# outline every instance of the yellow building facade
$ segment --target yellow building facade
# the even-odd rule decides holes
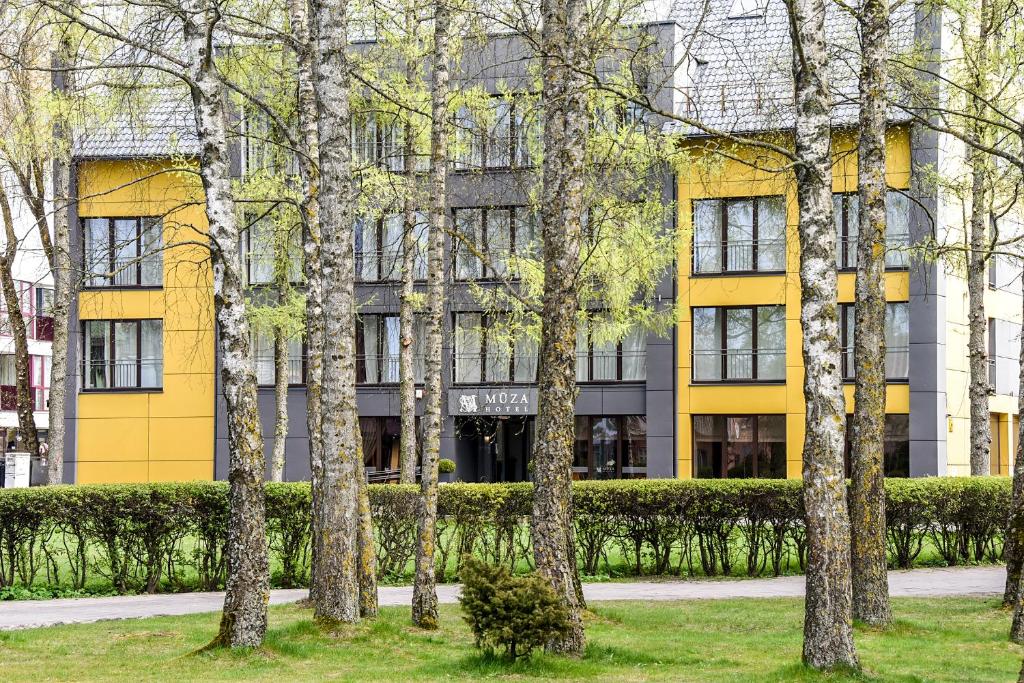
[[[800,316],[798,217],[795,182],[792,173],[778,171],[786,161],[762,149],[734,147],[717,139],[687,141],[688,156],[678,173],[678,222],[681,237],[678,259],[677,409],[677,473],[682,478],[701,476],[752,476],[752,466],[762,469],[753,476],[800,476],[805,423]],[[969,474],[966,338],[966,284],[962,274],[943,267],[944,298],[911,297],[911,277],[922,277],[912,250],[898,248],[910,243],[909,234],[895,235],[894,262],[885,275],[887,304],[894,305],[893,321],[904,327],[894,338],[902,340],[887,360],[895,369],[886,387],[887,436],[892,425],[893,455],[905,459],[892,474]],[[839,259],[838,292],[847,413],[853,410],[852,343],[856,229],[848,224],[856,214],[857,163],[855,134],[837,133],[834,139],[833,193],[836,200]],[[928,468],[909,464],[912,400],[910,364],[921,361],[910,356],[930,347],[914,346],[909,328],[916,306],[931,306],[938,310],[935,348],[945,347],[945,368],[936,373],[928,396],[945,394],[946,416],[934,418],[934,434],[915,437],[935,454]],[[762,273],[750,260],[751,216],[739,216],[741,267],[732,272],[725,264],[737,246],[728,244],[732,206],[760,204],[771,197],[784,209],[784,261]],[[742,322],[758,318],[762,310],[784,310],[784,359],[768,381],[753,378],[759,354],[749,332],[732,333],[727,315],[710,324],[709,311],[739,311]],[[993,432],[993,474],[1007,474],[1016,445],[1017,396],[996,393],[994,384],[990,404]],[[911,185],[912,159],[911,132],[906,126],[890,129],[887,148],[887,177],[891,199],[906,211]],[[992,289],[986,301],[990,317],[1015,321],[1019,341],[1020,296]],[[710,233],[724,235],[721,255],[713,254],[711,269],[697,250],[706,246],[708,217],[699,209],[710,201],[714,215],[721,201],[722,213]],[[716,336],[721,332],[721,371],[713,354],[709,376],[707,327]],[[764,140],[787,146],[789,140],[780,136]],[[901,221],[898,213],[890,213],[890,224]],[[739,378],[728,377],[736,364]],[[844,236],[849,253],[843,260]]]
[[[206,222],[198,176],[168,161],[82,160],[77,167],[79,201],[77,231],[88,272],[78,297],[78,320],[71,339],[78,387],[69,416],[75,436],[75,481],[79,483],[213,479],[215,408],[215,369],[212,282],[208,248],[204,247]]]

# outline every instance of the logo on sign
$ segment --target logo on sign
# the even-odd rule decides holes
[[[459,397],[459,413],[477,413],[479,409],[477,402],[477,397],[474,395],[463,395]]]

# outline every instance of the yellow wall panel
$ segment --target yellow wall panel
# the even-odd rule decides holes
[[[79,395],[77,416],[81,419],[101,418],[105,419],[121,417],[146,418],[149,413],[149,392],[111,392],[109,393],[83,393]]]
[[[191,418],[154,418],[150,419],[149,454],[151,461],[199,461],[212,462],[214,441],[214,417],[193,417]]]
[[[76,468],[76,482],[82,484],[107,483],[128,483],[149,481],[148,463],[144,461],[112,462],[105,461],[89,462],[83,462],[79,461]]]
[[[78,446],[77,455],[78,462],[99,461],[117,462],[136,461],[146,461],[148,457],[148,440],[149,422],[148,418],[105,417],[99,418],[80,419],[77,423]]]
[[[213,476],[213,466],[212,459],[205,461],[152,461],[149,466],[149,481],[184,481],[211,480]]]
[[[164,393],[153,394],[150,401],[150,414],[152,418],[167,417],[208,417],[214,415],[214,390],[213,385],[214,375],[193,373],[180,375],[164,374]]]
[[[688,389],[690,393],[690,414],[778,414],[786,412],[786,386],[781,385],[691,385]]]

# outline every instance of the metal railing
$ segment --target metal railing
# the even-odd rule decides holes
[[[910,350],[908,346],[887,347],[885,363],[887,380],[906,380],[909,375],[909,362]],[[855,379],[854,347],[850,346],[842,348],[842,360],[843,378],[847,380]]]
[[[909,234],[903,233],[901,234],[887,234],[886,239],[886,246],[885,265],[889,268],[906,268],[909,263],[909,256],[910,238]],[[845,238],[837,238],[836,264],[839,269],[852,269],[856,268],[858,261],[857,251],[858,247],[858,236],[853,236]]]
[[[139,359],[130,358],[113,360],[85,360],[85,389],[91,389],[154,388],[162,387],[162,359]]]
[[[358,383],[364,385],[398,384],[400,377],[400,357],[396,355],[359,354],[357,358],[357,373]],[[423,383],[425,375],[425,356],[421,354],[413,354],[413,374],[415,383]]]
[[[785,270],[785,238],[774,238],[772,239],[711,241],[694,242],[694,272],[699,274],[731,272],[756,272],[760,271],[771,272]],[[758,257],[755,261],[755,246]]]
[[[785,349],[760,348],[756,349],[744,348],[734,349],[700,349],[691,351],[692,371],[693,381],[700,382],[731,381],[778,381],[785,380]]]

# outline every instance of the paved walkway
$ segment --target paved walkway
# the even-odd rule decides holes
[[[109,619],[121,619],[220,611],[224,593],[187,593],[36,601],[0,601],[0,630],[18,629],[69,623],[83,623]],[[801,597],[804,591],[803,576],[788,576],[780,578],[689,581],[642,581],[627,583],[601,583],[583,584],[587,601],[636,600],[657,601],[699,599]],[[926,569],[889,572],[890,595],[901,597],[978,596],[998,595],[1002,593],[1005,575],[1003,566]],[[412,587],[382,587],[379,594],[380,604],[396,606],[411,604]],[[306,589],[272,591],[271,604],[291,603],[306,597]],[[445,585],[438,588],[440,603],[455,603],[458,596],[458,585]]]

